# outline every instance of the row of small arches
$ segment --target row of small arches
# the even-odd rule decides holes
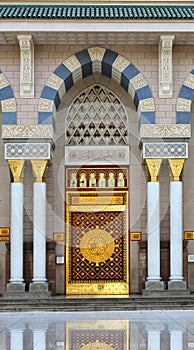
[[[76,187],[84,188],[88,187],[93,188],[99,187],[101,188],[110,187],[108,188],[121,187],[126,187],[126,180],[123,172],[121,170],[118,174],[117,178],[116,179],[114,172],[112,171],[111,170],[108,174],[108,178],[106,178],[106,174],[103,171],[99,173],[98,178],[97,180],[95,172],[90,172],[89,177],[88,179],[87,176],[85,172],[80,173],[80,174],[79,178],[77,172],[72,172],[71,174],[69,186],[72,188],[78,188]]]

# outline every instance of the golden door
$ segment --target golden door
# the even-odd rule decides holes
[[[76,322],[66,322],[66,350],[129,350],[130,343],[129,338],[130,335],[129,330],[130,325],[128,320],[121,320],[120,322],[117,320],[109,320],[101,321],[103,320],[89,321],[83,320]]]
[[[129,293],[129,276],[128,217],[128,169],[114,168],[110,169],[100,168],[91,169],[87,168],[81,169],[70,168],[66,170],[66,278],[66,295],[80,295],[89,294],[101,295],[105,294],[109,295],[114,294],[124,295]]]

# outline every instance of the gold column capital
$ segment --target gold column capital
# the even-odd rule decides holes
[[[157,159],[154,158],[150,159],[145,159],[146,164],[148,172],[147,181],[150,182],[157,182],[159,181],[158,176],[159,178],[159,173],[162,162],[163,159]]]
[[[11,159],[7,160],[9,165],[11,176],[11,178],[12,182],[17,183],[23,182],[24,174],[24,166],[25,160],[23,159]]]
[[[168,159],[169,164],[170,168],[170,180],[173,181],[181,181],[181,176],[185,161],[185,159],[179,158],[176,159],[174,158],[172,159]]]
[[[34,159],[36,160],[31,160],[33,175],[36,183],[37,182],[46,182],[46,173],[48,165],[48,160],[42,159]]]

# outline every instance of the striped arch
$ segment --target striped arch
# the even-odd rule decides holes
[[[91,47],[93,48],[86,49],[74,55],[67,59],[52,73],[43,89],[39,102],[38,115],[38,120],[39,124],[53,124],[56,111],[58,108],[64,94],[79,80],[98,72],[107,77],[115,80],[130,94],[139,113],[140,121],[141,124],[155,124],[155,106],[152,94],[147,82],[144,77],[135,66],[124,57],[110,50],[100,47]]]
[[[184,82],[180,91],[179,96],[177,100],[176,111],[176,123],[179,124],[190,124],[190,115],[191,111],[192,99],[194,95],[194,68],[188,75]]]
[[[12,124],[16,124],[17,120],[16,119],[16,103],[12,89],[7,79],[0,69],[0,98],[2,113],[2,123],[3,125]]]

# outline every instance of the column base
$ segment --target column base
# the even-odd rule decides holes
[[[159,280],[149,280],[145,282],[145,290],[152,291],[159,291],[164,290],[164,282]]]
[[[182,280],[171,280],[169,281],[168,282],[168,290],[171,291],[176,291],[176,295],[178,290],[182,294],[190,294],[190,293],[187,288],[186,281]]]
[[[148,296],[159,295],[164,292],[164,283],[163,281],[155,280],[149,280],[145,282],[145,289],[141,291],[143,296]]]
[[[9,282],[11,283],[7,283],[6,288],[6,294],[9,293],[13,293],[15,294],[20,293],[24,293],[25,291],[25,283],[19,283]]]
[[[29,292],[30,294],[34,294],[34,292],[37,296],[37,294],[41,294],[43,296],[51,296],[51,291],[49,291],[48,287],[48,283],[44,282],[40,283],[42,282],[31,282],[29,288]]]

